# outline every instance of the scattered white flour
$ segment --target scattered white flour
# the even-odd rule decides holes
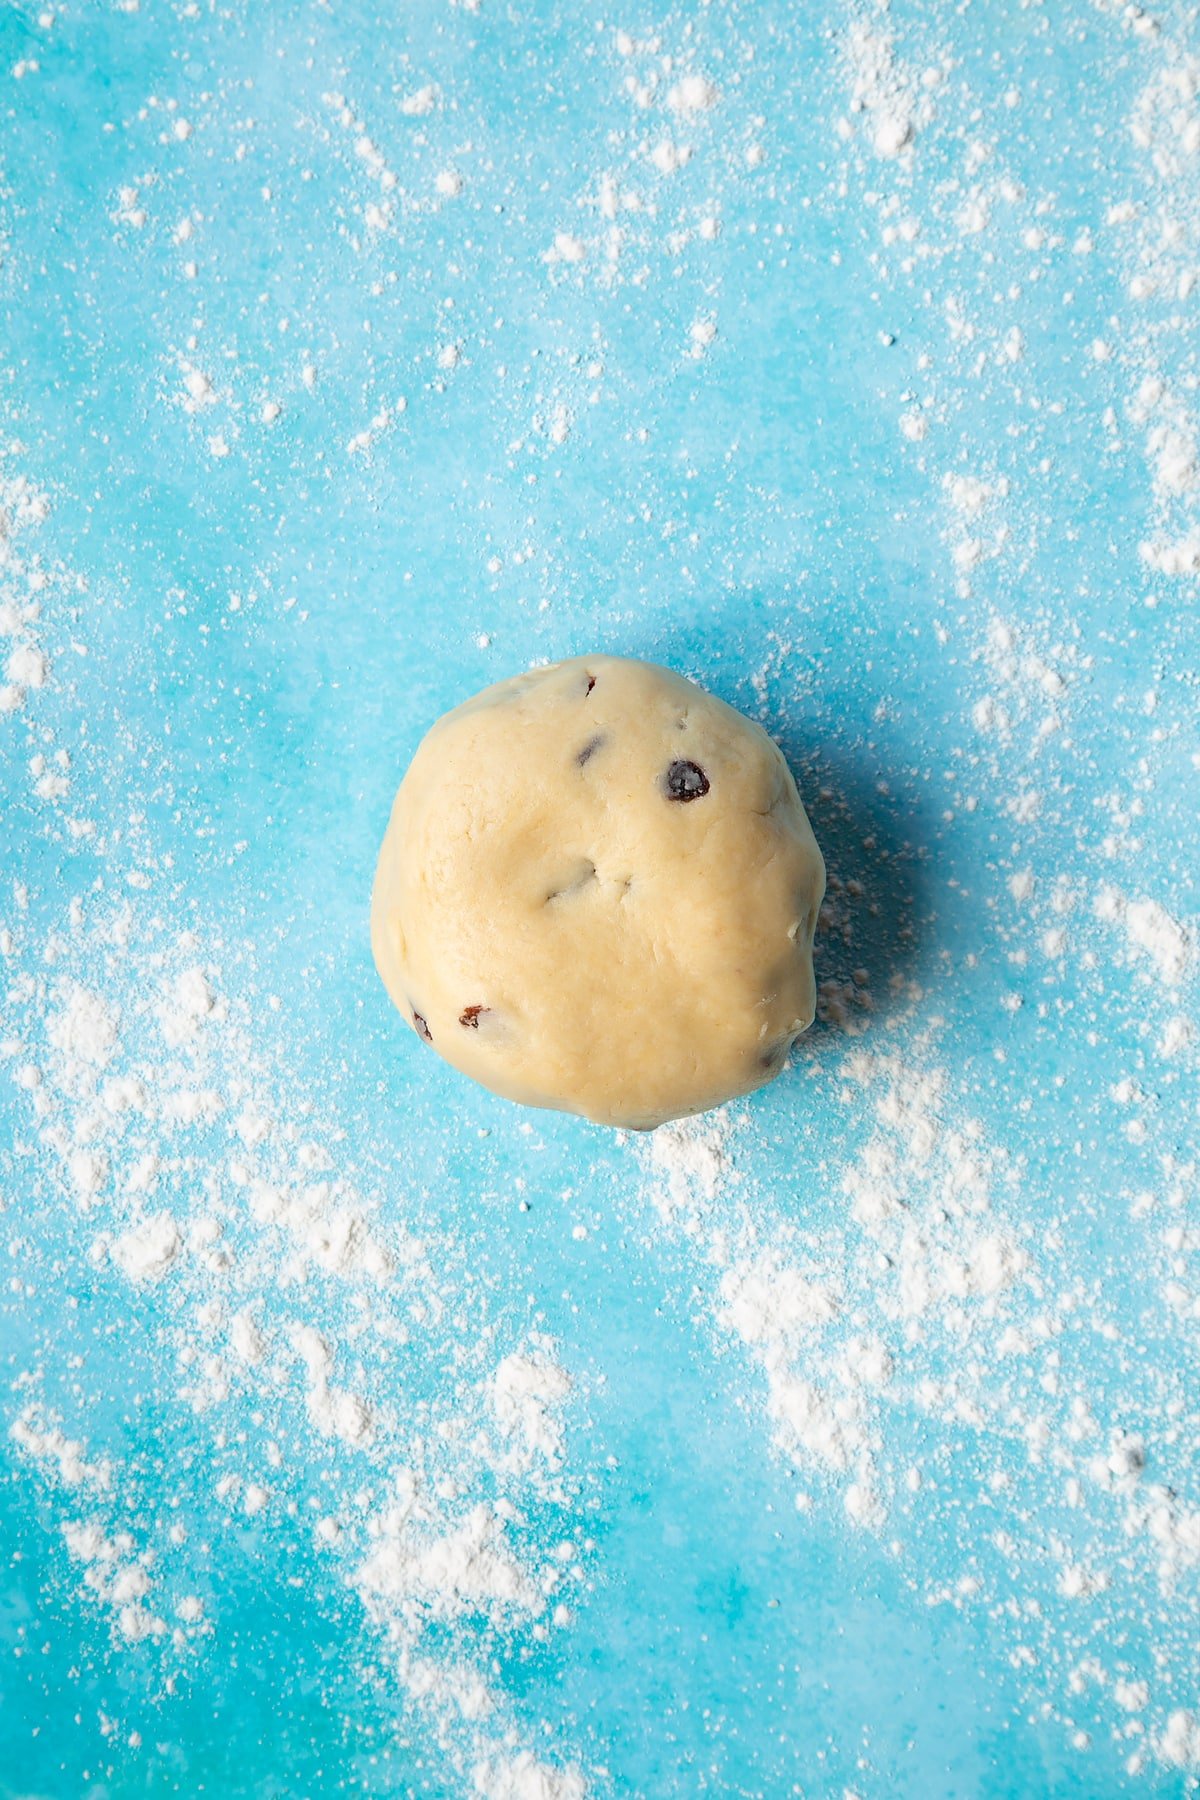
[[[1171,1714],[1157,1747],[1162,1760],[1171,1766],[1185,1770],[1200,1769],[1200,1716],[1188,1710],[1178,1709]]]
[[[370,232],[383,232],[392,224],[395,210],[393,197],[398,187],[398,177],[346,98],[336,91],[324,95],[324,102],[337,123],[351,138],[354,157],[371,181],[377,184],[383,199],[366,201],[361,208],[364,223]],[[401,109],[409,116],[422,116],[435,109],[436,97],[432,88],[420,90]]]
[[[164,1606],[180,1622],[173,1628],[151,1602],[161,1586],[160,1556],[152,1550],[138,1548],[135,1533],[123,1527],[110,1531],[96,1507],[120,1500],[128,1484],[107,1456],[90,1461],[85,1443],[67,1437],[59,1420],[36,1404],[26,1408],[9,1428],[10,1439],[38,1470],[51,1489],[65,1488],[70,1497],[58,1528],[69,1557],[80,1569],[79,1601],[84,1606],[99,1605],[108,1618],[115,1643],[167,1642],[178,1653],[194,1634],[185,1628],[203,1626],[203,1609],[196,1597],[186,1596]],[[86,1514],[80,1510],[86,1502],[94,1509]]]
[[[1006,1293],[1019,1288],[1028,1271],[1028,1253],[990,1213],[995,1159],[972,1120],[947,1125],[948,1077],[922,1057],[851,1049],[840,1060],[847,1093],[868,1103],[876,1125],[860,1150],[826,1185],[843,1231],[857,1234],[831,1239],[824,1252],[799,1253],[792,1229],[760,1202],[738,1208],[736,1224],[721,1201],[731,1178],[728,1118],[673,1124],[652,1134],[648,1155],[654,1200],[666,1217],[677,1220],[718,1274],[713,1321],[745,1346],[766,1378],[766,1410],[776,1445],[800,1469],[810,1464],[844,1478],[844,1505],[855,1523],[879,1528],[889,1510],[876,1462],[882,1438],[877,1416],[905,1356],[915,1319],[924,1331],[947,1331],[958,1345],[996,1327]],[[846,1280],[859,1262],[871,1271],[867,1293],[849,1305]]]
[[[720,97],[718,89],[705,75],[694,73],[684,77],[670,88],[667,95],[667,104],[670,110],[678,114],[689,115],[704,112],[716,106]]]
[[[1132,901],[1110,884],[1102,884],[1096,896],[1094,909],[1098,918],[1123,929],[1127,943],[1132,951],[1148,959],[1160,979],[1170,988],[1178,988],[1184,981],[1191,962],[1192,948],[1190,935],[1183,925],[1157,901],[1143,897]]]
[[[569,1797],[587,1792],[579,1769],[535,1757],[472,1657],[481,1631],[542,1642],[571,1618],[562,1596],[583,1577],[571,1531],[572,1494],[562,1413],[573,1384],[545,1335],[529,1332],[501,1347],[478,1299],[461,1325],[443,1297],[444,1282],[424,1238],[406,1227],[404,1200],[393,1193],[386,1219],[339,1165],[336,1141],[323,1143],[307,1101],[265,1074],[260,1032],[243,1002],[230,1002],[216,964],[189,934],[166,936],[152,913],[103,901],[73,908],[69,931],[51,934],[52,955],[30,958],[36,977],[11,986],[3,1002],[3,1069],[60,1176],[67,1209],[87,1204],[94,1261],[136,1288],[163,1293],[155,1393],[209,1438],[216,1498],[233,1517],[268,1531],[314,1464],[327,1470],[321,1500],[336,1507],[317,1534],[386,1646],[395,1677],[451,1763],[469,1780],[477,1767]],[[151,1643],[176,1656],[192,1632],[221,1629],[196,1596],[162,1593],[156,1556],[94,1514],[72,1510],[59,1524],[82,1585],[110,1621],[115,1644]],[[66,1492],[123,1496],[112,1458],[95,1456],[40,1405],[23,1402],[7,1429],[30,1466]],[[387,1358],[417,1341],[424,1361],[451,1360],[469,1382],[432,1420],[420,1407],[409,1419]],[[261,1431],[232,1456],[224,1422],[236,1395],[246,1396],[255,1415],[292,1411],[288,1435],[307,1447],[291,1459]],[[364,1511],[363,1479],[392,1488],[391,1505]],[[452,1634],[435,1654],[418,1654],[431,1628]],[[146,1196],[170,1181],[171,1207],[146,1208]],[[524,1513],[535,1498],[542,1522],[535,1529]],[[444,1239],[434,1254],[454,1262],[454,1247]],[[17,937],[6,934],[6,957],[17,955]]]
[[[513,1610],[535,1617],[545,1609],[545,1596],[509,1549],[505,1521],[496,1508],[481,1503],[454,1527],[439,1535],[412,1523],[404,1509],[394,1509],[373,1523],[374,1550],[358,1570],[354,1581],[367,1599],[388,1601],[402,1613],[409,1611],[418,1619],[427,1613],[439,1620],[480,1613],[500,1623]]]
[[[875,155],[885,160],[910,155],[918,130],[932,119],[931,84],[921,84],[895,55],[893,37],[866,18],[853,18],[842,43],[851,85],[847,134],[852,130],[852,120],[864,119],[869,143]]]
[[[194,1039],[202,1027],[217,1010],[217,1000],[202,969],[194,966],[182,971],[163,994],[156,1009],[163,1037],[169,1048],[176,1048]]]
[[[400,112],[407,117],[428,117],[437,107],[437,90],[433,85],[427,84],[404,98],[400,105]]]
[[[1129,129],[1137,166],[1089,221],[1005,168],[1004,116],[969,89],[970,70],[925,29],[877,7],[850,7],[837,40],[839,221],[850,186],[873,235],[863,260],[839,225],[837,258],[880,309],[870,335],[902,369],[887,430],[945,551],[912,617],[926,653],[964,671],[947,794],[920,819],[935,888],[951,826],[981,846],[969,950],[924,944],[922,1027],[858,949],[855,885],[833,871],[823,925],[846,967],[822,971],[819,1031],[795,1062],[836,1123],[820,1144],[800,1138],[768,1187],[754,1171],[762,1139],[729,1113],[657,1131],[639,1150],[657,1222],[682,1239],[704,1318],[775,1475],[785,1469],[803,1522],[828,1498],[858,1531],[880,1533],[921,1605],[984,1608],[992,1635],[1081,1751],[1088,1735],[1069,1713],[1090,1694],[1128,1750],[1127,1769],[1200,1770],[1200,1718],[1178,1672],[1193,1667],[1200,1540],[1193,1409],[1185,1392],[1142,1379],[1161,1341],[1188,1344],[1200,1320],[1196,1168],[1166,1109],[1194,1076],[1194,925],[1142,891],[1168,884],[1138,859],[1159,766],[1188,726],[1168,656],[1160,696],[1119,696],[1113,716],[1129,727],[1129,781],[1091,816],[1076,726],[1090,724],[1093,651],[1068,576],[1043,606],[1037,553],[1066,510],[1051,421],[1062,416],[1061,370],[1036,331],[1029,300],[1069,262],[1072,296],[1101,264],[1116,293],[1102,335],[1076,344],[1096,416],[1066,415],[1077,444],[1091,428],[1149,498],[1123,571],[1162,621],[1200,575],[1200,460],[1189,323],[1200,276],[1200,67],[1165,16],[1102,0],[1093,23],[1143,56]],[[566,1627],[590,1557],[566,1420],[576,1388],[559,1347],[521,1318],[495,1312],[446,1231],[429,1231],[401,1171],[364,1169],[286,1076],[287,1032],[225,978],[222,947],[166,934],[160,918],[187,894],[143,901],[164,844],[137,858],[105,848],[103,899],[86,886],[53,932],[25,923],[26,899],[5,892],[0,1078],[10,1078],[26,1157],[67,1258],[155,1313],[153,1342],[136,1344],[174,1436],[199,1448],[229,1529],[268,1534],[311,1512],[313,1539],[372,1627],[372,1651],[424,1722],[426,1743],[484,1800],[584,1800],[586,1776],[507,1704],[501,1668]],[[645,317],[670,292],[669,355],[697,387],[716,369],[717,317],[732,346],[742,323],[728,274],[748,226],[761,260],[795,223],[779,214],[772,121],[746,111],[743,69],[710,58],[700,20],[644,35],[604,32],[624,122],[556,192],[527,253],[538,279],[598,302],[620,284]],[[60,1355],[13,1386],[4,1423],[83,1614],[162,1660],[167,1691],[192,1637],[223,1622],[171,1569],[186,1528],[151,1517],[117,1451],[119,1422],[80,1419],[67,1396],[85,1387],[67,1318]],[[64,847],[98,841],[47,722],[69,691],[85,584],[31,552],[51,508],[0,458],[0,716],[31,740],[20,764]],[[432,81],[397,93],[370,126],[335,92],[312,129],[341,164],[349,241],[384,299],[409,217],[462,229],[492,173],[477,143],[434,138],[464,107]],[[318,361],[339,392],[333,346],[288,350],[294,388],[263,371],[245,398],[222,346],[199,333],[170,358],[165,389],[227,471],[246,404],[266,425],[314,404]],[[518,394],[510,455],[580,451],[630,371],[598,325],[596,342]],[[118,190],[112,215],[131,254],[207,241],[204,206],[162,215],[150,172]],[[337,429],[354,478],[400,445],[405,399],[367,391]],[[995,1007],[994,1062],[960,1069],[930,1013],[940,999]],[[1095,1028],[1113,1065],[1091,1112],[1043,1046]],[[429,325],[423,362],[469,383],[491,361],[460,313]],[[883,691],[871,770],[890,775],[893,718],[922,753],[922,697]],[[544,607],[560,579],[529,515],[488,574],[546,565]],[[14,1318],[40,1276],[20,1216],[24,1188],[9,1203]],[[1036,1101],[1078,1155],[1079,1182],[1050,1168],[1023,1109]],[[1088,1192],[1085,1140],[1103,1125],[1125,1153],[1110,1193]],[[1006,1156],[974,1117],[979,1089],[1008,1108],[1027,1161]],[[1119,1298],[1144,1300],[1145,1344],[1121,1337]],[[1122,1031],[1152,988],[1168,990],[1137,1043]],[[1113,982],[1112,940],[1144,983]],[[170,113],[163,138],[188,143],[191,123]],[[1038,1089],[1064,1075],[1058,1120]],[[1090,1241],[1111,1231],[1114,1252],[1105,1270]],[[106,896],[129,885],[137,907],[124,915]]]
[[[553,1769],[539,1762],[526,1750],[513,1757],[500,1756],[479,1762],[473,1771],[473,1792],[484,1800],[585,1800],[586,1786],[581,1774],[575,1769]]]
[[[23,475],[11,473],[7,466],[8,447],[0,441],[0,662],[5,676],[0,685],[0,718],[25,710],[30,694],[37,694],[50,681],[51,663],[40,637],[46,602],[72,585],[64,570],[46,566],[35,551],[25,549],[24,538],[39,531],[50,515],[50,500]]]
[[[398,416],[406,410],[406,403],[402,398],[395,405],[382,407],[371,419],[368,425],[352,435],[346,442],[347,455],[361,456],[367,459],[380,440],[395,424]]]
[[[18,689],[40,689],[45,685],[49,671],[49,665],[43,651],[31,642],[19,645],[9,653],[5,669],[7,681]]]
[[[689,329],[690,351],[692,357],[698,359],[709,349],[716,339],[718,331],[716,321],[710,318],[703,318],[693,321]]]
[[[1193,1020],[1182,1014],[1174,1016],[1167,1021],[1158,1044],[1159,1054],[1166,1058],[1177,1056],[1196,1040],[1196,1028]]]
[[[216,404],[218,397],[210,377],[200,368],[185,360],[182,367],[183,383],[185,390],[185,396],[181,403],[185,412],[196,413],[202,409]]]
[[[68,1438],[58,1420],[47,1415],[39,1405],[29,1405],[12,1423],[9,1429],[10,1439],[30,1458],[48,1465],[58,1480],[70,1488],[86,1484],[105,1491],[112,1486],[112,1466],[106,1458],[89,1463],[85,1444],[81,1440]]]
[[[176,1222],[170,1214],[164,1212],[153,1215],[115,1239],[111,1247],[112,1258],[131,1282],[140,1283],[157,1281],[165,1274],[180,1252],[182,1246]]]
[[[527,1474],[541,1462],[553,1468],[561,1463],[565,1448],[560,1412],[572,1389],[568,1372],[553,1359],[548,1346],[534,1345],[528,1350],[512,1352],[501,1361],[491,1382],[491,1399],[499,1428],[508,1446],[502,1459],[506,1468]]]
[[[117,1040],[118,1018],[98,995],[79,985],[73,985],[60,999],[59,1008],[50,1014],[46,1031],[50,1042],[66,1056],[97,1068],[103,1068],[110,1060]]]
[[[322,1435],[337,1438],[350,1445],[359,1446],[368,1443],[373,1433],[373,1420],[369,1405],[363,1397],[332,1385],[333,1353],[326,1339],[310,1324],[297,1324],[291,1331],[291,1341],[307,1372],[307,1410],[311,1422]]]

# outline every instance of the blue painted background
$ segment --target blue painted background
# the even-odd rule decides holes
[[[1155,1056],[1167,1017],[1196,1017],[1195,977],[1170,998],[1092,906],[1104,881],[1197,919],[1197,583],[1146,569],[1156,501],[1131,397],[1156,368],[1187,398],[1194,384],[1195,302],[1129,295],[1141,224],[1108,225],[1115,203],[1200,224],[1198,177],[1157,174],[1126,125],[1146,84],[1188,65],[1186,8],[1141,33],[1115,7],[706,5],[629,18],[530,3],[140,6],[10,7],[0,21],[0,400],[6,458],[51,499],[36,547],[86,584],[44,606],[51,681],[0,726],[11,984],[38,974],[73,897],[98,910],[140,870],[133,952],[106,977],[132,1010],[157,946],[192,928],[243,1011],[263,1079],[314,1116],[385,1221],[404,1218],[439,1257],[447,1313],[394,1355],[367,1330],[357,1348],[402,1437],[457,1392],[486,1325],[497,1357],[537,1327],[572,1374],[562,1501],[533,1500],[516,1531],[531,1549],[585,1534],[569,1623],[545,1642],[471,1616],[432,1634],[430,1656],[485,1667],[519,1741],[610,1795],[1010,1797],[1182,1793],[1194,1778],[1155,1750],[1172,1712],[1200,1705],[1196,1560],[1161,1587],[1154,1542],[1101,1493],[1063,1500],[1071,1399],[1087,1391],[1097,1433],[1139,1432],[1151,1478],[1196,1507],[1200,1329],[1164,1302],[1166,1224],[1196,1231],[1197,1055]],[[872,1311],[872,1265],[840,1181],[872,1131],[872,1094],[845,1085],[860,1052],[937,1058],[949,1121],[976,1118],[993,1149],[993,1199],[1035,1270],[1004,1318],[1057,1320],[1055,1388],[1035,1347],[994,1378],[1006,1397],[978,1428],[921,1400],[921,1382],[955,1382],[978,1346],[926,1327],[905,1340],[878,1447],[890,1514],[874,1531],[847,1518],[841,1484],[773,1449],[762,1368],[719,1324],[718,1274],[687,1233],[660,1226],[644,1149],[566,1117],[518,1115],[421,1053],[390,1012],[368,960],[366,896],[391,792],[428,723],[486,681],[589,647],[646,656],[689,671],[777,733],[794,763],[832,873],[861,887],[852,940],[822,939],[818,980],[864,971],[874,1005],[849,1036],[830,1020],[732,1126],[736,1185],[717,1200],[843,1280],[847,1318]],[[0,1794],[469,1794],[473,1754],[420,1709],[336,1566],[313,1547],[309,1498],[334,1513],[387,1476],[388,1442],[364,1460],[305,1435],[297,1388],[231,1396],[216,1425],[173,1397],[199,1286],[131,1288],[88,1254],[98,1223],[72,1206],[19,1088],[7,1085],[0,1238],[12,1244],[13,1284],[0,1298],[6,1425],[35,1389],[71,1433],[122,1462],[124,1510],[153,1535],[173,1508],[190,1520],[178,1579],[204,1595],[211,1629],[183,1653],[121,1643],[62,1546],[65,1499],[6,1442],[0,1462]],[[944,72],[909,154],[881,159],[849,109],[848,37],[857,19],[891,40],[897,62]],[[1005,691],[986,654],[994,615],[1065,676],[1058,732],[1036,743],[1046,701],[1026,673]],[[720,104],[691,119],[637,106],[621,85],[669,57],[715,82]],[[234,1517],[213,1493],[216,1467],[247,1470],[271,1431],[290,1446],[264,1516]],[[980,524],[955,525],[943,479],[964,472],[1010,488]],[[605,170],[639,197],[611,271],[595,196]],[[1084,1604],[1058,1590],[1063,1541],[1110,1571],[1110,1587]],[[172,1189],[182,1215],[229,1148],[218,1122]],[[52,746],[71,752],[70,801],[38,799],[27,763]],[[1060,876],[1079,894],[1064,958],[1038,952]],[[398,183],[385,197],[328,94],[343,94]],[[971,187],[1016,184],[978,235],[954,223]],[[1003,523],[1008,536],[959,586],[953,542]],[[1150,1682],[1140,1736],[1111,1696],[1118,1665]],[[919,256],[883,239],[889,200],[922,220]],[[216,403],[184,411],[183,360],[210,376]],[[1109,1092],[1122,1077],[1141,1084],[1142,1142]],[[660,175],[647,153],[665,135],[693,148],[684,168]],[[316,1283],[321,1317],[351,1329],[361,1311]],[[10,1046],[37,1026],[9,996],[2,1025]],[[1110,851],[1111,794],[1141,804]],[[973,722],[989,694],[1010,709],[1007,734]],[[1030,1457],[1022,1423],[1042,1411],[1052,1450]],[[582,262],[546,261],[559,232],[585,241]],[[364,454],[346,446],[386,408],[391,420]],[[399,103],[429,82],[439,103],[421,118]],[[1073,1692],[1070,1674],[1090,1655],[1109,1673]],[[1029,868],[1038,903],[1019,907],[1007,883]],[[61,953],[82,980],[97,959],[84,943]],[[692,322],[713,318],[718,336],[693,356]],[[937,1475],[913,1496],[901,1477],[915,1463]],[[390,222],[372,232],[363,208],[388,198]],[[659,49],[619,52],[618,27]],[[146,222],[119,218],[129,184]],[[967,1571],[979,1588],[935,1604]]]

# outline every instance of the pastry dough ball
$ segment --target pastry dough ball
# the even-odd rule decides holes
[[[438,721],[421,743],[396,797],[375,876],[371,924],[374,959],[392,1000],[423,1042],[488,1089],[523,1103],[575,1112],[609,1125],[643,1128],[710,1108],[769,1082],[814,1014],[812,939],[825,881],[823,861],[784,757],[760,727],[674,672],[636,661],[593,655],[538,669],[488,688]]]

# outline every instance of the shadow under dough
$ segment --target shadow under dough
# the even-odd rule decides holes
[[[827,868],[827,890],[814,945],[814,963],[819,999],[818,1017],[811,1036],[839,1030],[858,1031],[903,1003],[920,961],[930,917],[929,846],[934,842],[932,818],[903,775],[864,749],[859,756],[830,741],[819,742],[790,725],[775,735],[794,774]]]

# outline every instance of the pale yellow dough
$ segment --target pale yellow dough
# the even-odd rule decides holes
[[[491,1090],[526,1104],[568,1110],[609,1125],[643,1128],[710,1108],[769,1082],[814,1014],[812,936],[825,885],[823,861],[784,757],[760,727],[676,673],[643,662],[597,656],[573,659],[494,685],[440,719],[423,739],[396,796],[375,877],[371,921],[374,958],[389,994],[409,1024],[449,1062]]]

